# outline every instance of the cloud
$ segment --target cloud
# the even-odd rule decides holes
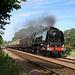
[[[50,13],[54,13],[56,11],[48,10],[40,10],[38,11],[32,11],[20,13],[12,17],[11,16],[11,20],[15,20],[25,17],[37,14]]]
[[[26,2],[22,2],[21,5],[24,7],[29,7],[32,6],[30,7],[41,5],[45,2],[49,1],[47,0],[27,0]]]
[[[15,20],[20,18],[21,17],[25,17],[30,15],[27,13],[21,13],[16,15],[12,17],[11,16],[11,20]]]
[[[67,1],[69,2],[65,2],[64,5],[66,5],[75,4],[75,1]]]
[[[70,17],[74,18],[73,17],[75,18],[75,15],[69,15],[67,16],[62,16],[58,17],[58,19],[65,18],[72,18]]]
[[[11,25],[8,27],[13,28],[20,28],[22,26],[18,25]]]
[[[71,12],[75,12],[75,9],[71,10],[67,10],[65,11]]]
[[[15,33],[11,30],[7,30],[3,32],[6,34],[2,35],[3,39],[3,40],[10,41],[11,41],[14,34]]]
[[[24,2],[20,4],[24,7],[29,7],[30,9],[30,6],[34,8],[36,7],[43,6],[49,4],[57,3],[62,2],[67,0],[54,0],[56,1],[50,0],[27,0],[27,2]]]

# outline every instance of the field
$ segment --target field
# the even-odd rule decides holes
[[[70,56],[74,56],[75,58],[75,49],[74,49],[70,52]]]

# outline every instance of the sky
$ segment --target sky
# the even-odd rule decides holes
[[[4,32],[5,34],[3,36],[3,40],[10,41],[11,41],[13,36],[14,36],[15,32],[16,32],[23,28],[27,28],[27,25],[25,24],[27,20],[29,20],[33,18],[35,18],[35,19],[41,16],[47,15],[51,15],[55,16],[56,20],[55,27],[56,27],[63,31],[73,28],[75,28],[75,0],[28,0],[25,2],[20,3],[21,7],[22,8],[18,10],[18,11],[14,9],[13,13],[12,11],[11,13],[12,17],[11,15],[10,21],[11,23],[5,26],[6,31],[5,29]]]

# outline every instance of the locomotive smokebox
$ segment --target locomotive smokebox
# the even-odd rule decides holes
[[[59,31],[55,30],[51,30],[50,32],[49,30],[49,37],[53,40],[57,40],[59,37]]]
[[[58,41],[60,37],[60,32],[57,28],[51,27],[50,28],[47,33],[47,40],[56,41]]]

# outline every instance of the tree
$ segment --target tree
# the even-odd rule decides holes
[[[0,34],[0,47],[3,42],[2,36]]]
[[[63,54],[70,55],[71,50],[72,52],[72,47],[68,45],[65,45],[66,49],[66,51],[63,51]]]
[[[73,46],[72,43],[75,42],[75,28],[74,28],[64,31],[64,35],[65,43],[66,45]]]
[[[5,31],[4,25],[8,24],[10,23],[6,21],[9,20],[10,20],[11,15],[10,14],[13,10],[14,9],[18,10],[19,9],[22,7],[19,5],[21,2],[22,1],[26,1],[27,0],[22,0],[20,1],[16,0],[0,0],[0,28],[4,29]]]
[[[3,34],[5,33],[1,30],[0,29],[0,34],[4,35]]]
[[[72,45],[75,50],[75,40],[72,44]]]

